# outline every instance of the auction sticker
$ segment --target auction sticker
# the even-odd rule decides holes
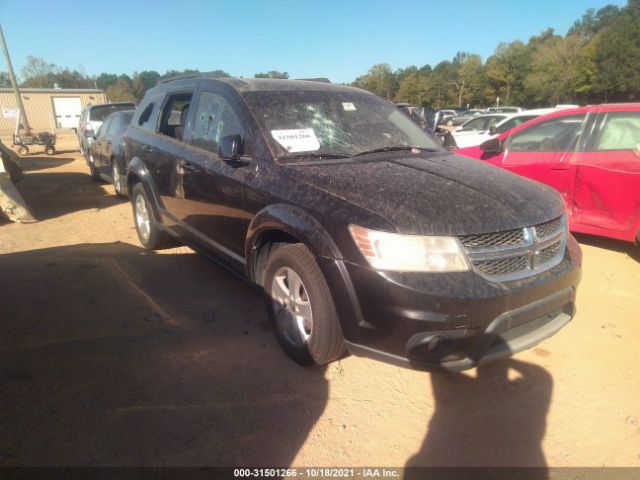
[[[320,149],[320,144],[312,128],[307,128],[305,129],[297,129],[275,130],[271,131],[273,138],[289,152],[294,152],[315,151]]]

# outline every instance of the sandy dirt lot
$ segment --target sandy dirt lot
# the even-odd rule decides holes
[[[17,186],[40,221],[34,224],[13,224],[0,220],[0,466],[167,465],[378,466],[437,465],[640,466],[640,248],[617,242],[580,236],[584,254],[584,273],[577,301],[578,315],[561,333],[515,358],[463,374],[427,374],[350,356],[323,369],[307,370],[296,365],[281,352],[268,324],[262,299],[245,283],[184,247],[157,253],[146,252],[137,241],[129,203],[116,199],[111,186],[93,182],[72,144],[53,158],[36,154],[23,160],[26,178]]]

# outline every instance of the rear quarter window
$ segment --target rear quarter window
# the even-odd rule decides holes
[[[109,115],[117,111],[130,109],[135,107],[133,104],[126,104],[122,105],[105,105],[95,106],[91,108],[89,118],[90,121],[103,121]]]

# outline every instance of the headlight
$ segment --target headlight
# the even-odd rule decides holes
[[[415,272],[455,272],[466,271],[470,269],[468,261],[457,239],[452,237],[403,235],[366,229],[355,225],[350,225],[349,229],[353,239],[361,252],[372,267],[379,270]]]

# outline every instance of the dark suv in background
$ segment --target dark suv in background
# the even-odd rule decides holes
[[[135,104],[130,102],[121,102],[119,103],[97,104],[95,105],[89,104],[82,110],[77,133],[80,151],[84,158],[89,162],[89,147],[102,124],[108,115],[117,111],[131,109],[135,109]]]
[[[529,347],[558,331],[573,318],[575,295],[580,276],[581,252],[568,232],[563,201],[552,189],[474,160],[453,155],[437,145],[432,138],[390,102],[359,89],[309,81],[262,79],[216,79],[200,75],[165,81],[146,93],[125,135],[129,190],[138,237],[148,250],[169,247],[179,240],[233,270],[265,290],[270,317],[278,340],[289,355],[301,364],[323,364],[350,352],[427,370],[463,370],[485,359],[502,357]]]

